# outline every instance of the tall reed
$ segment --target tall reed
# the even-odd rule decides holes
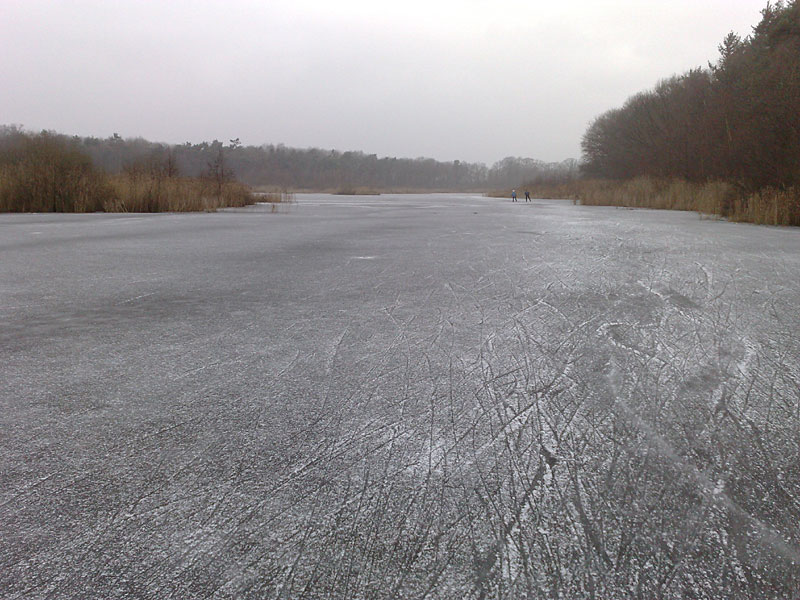
[[[41,134],[35,137],[21,137],[13,147],[5,147],[0,154],[0,212],[86,212],[102,210],[104,199],[108,196],[109,188],[104,174],[93,166],[89,158],[63,140],[47,134]]]
[[[234,181],[225,182],[219,190],[215,184],[199,178],[165,177],[152,174],[133,175],[125,173],[109,177],[112,192],[102,208],[109,212],[166,212],[211,211],[224,207],[239,207],[253,204],[258,200],[245,185]]]
[[[606,180],[581,180],[553,186],[530,186],[534,197],[571,199],[584,205],[613,206],[696,211],[702,214],[725,218],[735,221],[763,224],[800,226],[800,188],[779,189],[767,188],[753,192],[745,192],[728,182],[718,181],[695,183],[679,179],[660,179],[648,177],[638,177],[633,179],[620,181]]]
[[[258,200],[247,186],[233,180],[213,181],[208,178],[189,178],[173,176],[159,165],[147,167],[132,165],[119,174],[109,175],[93,166],[91,159],[65,137],[44,133],[33,135],[14,130],[1,140],[0,147],[0,212],[92,212],[96,211],[119,212],[208,211],[224,207],[238,207],[253,204]]]

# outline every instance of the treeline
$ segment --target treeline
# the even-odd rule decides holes
[[[716,63],[663,81],[653,89],[633,96],[621,107],[602,114],[588,128],[582,140],[582,168],[586,176],[622,180],[645,176],[658,179],[675,178],[699,184],[711,181],[723,181],[733,186],[745,197],[769,189],[785,192],[787,204],[784,211],[793,224],[800,224],[800,208],[792,205],[799,200],[794,188],[800,184],[800,3],[794,1],[769,4],[762,12],[762,20],[745,39],[731,32],[719,46],[720,56]],[[720,206],[723,213],[734,204]]]
[[[255,203],[257,199],[245,185],[235,181],[220,155],[209,162],[198,177],[184,177],[168,152],[163,155],[148,154],[146,158],[132,161],[116,172],[110,172],[95,164],[80,140],[46,132],[31,134],[14,127],[2,127],[0,131],[0,212],[71,212],[120,211],[145,212],[212,210],[226,206],[242,206]]]
[[[201,177],[211,162],[221,161],[226,171],[247,185],[286,190],[334,191],[362,188],[380,190],[413,191],[431,190],[448,191],[478,191],[520,186],[523,181],[554,177],[567,173],[578,174],[577,160],[571,159],[556,163],[548,163],[528,158],[507,157],[488,167],[484,164],[458,161],[443,162],[428,158],[408,158],[380,157],[362,152],[293,148],[281,145],[243,146],[237,138],[226,143],[219,141],[170,145],[152,142],[139,138],[125,138],[115,134],[107,138],[60,136],[87,155],[95,166],[109,173],[120,173],[135,166],[166,165],[188,176]]]

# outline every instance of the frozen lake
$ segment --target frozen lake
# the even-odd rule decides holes
[[[733,224],[686,213],[574,206],[566,201],[519,202],[465,195],[351,197],[300,194],[297,204],[274,214],[266,205],[211,214],[121,215],[0,215],[0,596],[7,598],[723,598],[798,598],[800,590],[800,230]]]

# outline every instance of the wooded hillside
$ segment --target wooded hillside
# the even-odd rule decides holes
[[[571,159],[556,163],[548,163],[528,158],[507,157],[488,167],[484,164],[455,161],[445,162],[427,158],[406,158],[384,157],[357,151],[324,150],[319,148],[299,149],[281,145],[243,146],[237,138],[226,143],[218,141],[172,145],[152,142],[139,138],[124,138],[117,134],[106,138],[67,136],[49,133],[49,137],[61,137],[73,147],[89,155],[94,165],[109,173],[118,173],[128,170],[152,170],[154,165],[188,176],[201,176],[215,163],[244,184],[280,189],[332,191],[357,188],[380,190],[397,190],[480,191],[521,186],[523,182],[555,177],[562,179],[578,176],[577,160]],[[0,128],[0,144],[22,133],[18,127]]]
[[[716,63],[662,81],[654,89],[632,96],[623,106],[600,115],[587,130],[582,141],[584,172],[590,176],[625,180],[636,176],[674,177],[696,182],[723,180],[749,192],[769,187],[784,189],[800,183],[800,3],[793,1],[769,4],[762,12],[762,20],[745,39],[731,32],[719,46],[720,56]]]

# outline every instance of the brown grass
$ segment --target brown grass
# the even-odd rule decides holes
[[[22,138],[18,146],[4,149],[0,154],[0,212],[88,212],[102,210],[102,205],[109,192],[108,184],[103,173],[92,166],[90,159],[60,140],[44,134],[34,139]]]
[[[148,174],[133,176],[129,174],[121,174],[109,177],[112,193],[104,204],[102,209],[108,212],[167,212],[212,211],[225,207],[240,207],[253,204],[259,200],[251,193],[248,187],[238,182],[225,182],[219,191],[214,183],[198,178],[161,177]]]
[[[207,177],[187,178],[172,176],[160,165],[131,164],[119,175],[109,175],[93,165],[90,158],[66,137],[44,133],[33,135],[13,130],[0,139],[0,212],[124,212],[207,211],[225,207],[239,207],[255,203],[257,199],[248,187],[233,180],[214,180]]]
[[[696,211],[705,215],[727,218],[734,221],[774,225],[800,225],[800,189],[792,188],[781,190],[770,188],[751,193],[744,193],[730,183],[719,181],[693,183],[678,179],[659,179],[647,177],[641,177],[624,181],[594,180],[582,180],[560,185],[529,188],[534,198],[555,198],[570,199],[584,205],[634,207],[643,208]]]
[[[738,199],[734,202],[730,217],[733,220],[762,224],[800,226],[800,187],[783,190],[768,188],[755,193],[744,199]]]

